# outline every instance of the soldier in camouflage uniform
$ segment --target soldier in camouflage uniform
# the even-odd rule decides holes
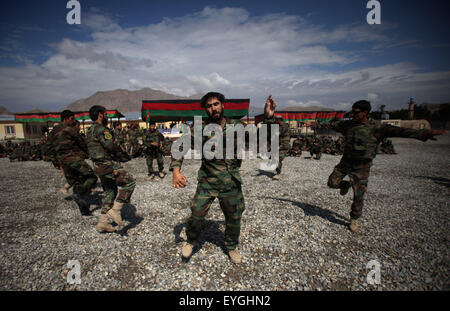
[[[86,139],[90,157],[94,164],[94,171],[100,179],[105,192],[105,196],[102,201],[102,209],[97,226],[98,232],[113,232],[117,229],[110,224],[111,220],[120,226],[124,225],[121,216],[121,210],[124,204],[129,203],[130,199],[135,187],[135,181],[131,175],[122,167],[118,161],[125,162],[130,160],[130,156],[121,149],[114,141],[114,136],[107,127],[107,118],[105,106],[92,106],[89,112],[90,117],[94,123],[87,131]]]
[[[182,248],[182,256],[186,258],[190,257],[195,243],[200,234],[205,217],[213,201],[218,198],[220,206],[225,216],[226,227],[225,232],[225,245],[228,251],[230,258],[233,263],[241,263],[241,256],[237,249],[239,241],[241,216],[245,209],[244,199],[241,186],[242,182],[239,171],[242,161],[236,158],[236,152],[232,159],[225,158],[221,159],[207,159],[203,157],[201,166],[198,172],[198,180],[197,189],[191,205],[191,216],[188,222],[186,231],[187,239]],[[224,108],[225,96],[219,93],[211,92],[202,97],[201,103],[201,107],[205,109],[208,118],[203,126],[207,124],[218,124],[223,128],[224,150],[226,150],[226,124],[241,124],[241,121],[224,117]],[[173,158],[169,169],[173,172],[173,184],[175,188],[181,188],[185,187],[187,182],[186,178],[180,171],[183,159],[176,160]],[[211,138],[202,136],[202,147]],[[191,139],[194,140],[194,130],[191,130]]]
[[[293,142],[290,155],[296,157],[298,156],[301,156],[302,152],[302,140],[300,138],[296,138]]]
[[[328,186],[332,188],[340,189],[340,195],[345,195],[352,186],[354,194],[350,215],[351,221],[348,228],[355,233],[358,229],[357,219],[361,217],[363,205],[363,198],[367,188],[369,175],[372,162],[376,155],[376,148],[383,138],[390,137],[397,137],[414,138],[425,142],[429,139],[434,140],[434,136],[443,134],[446,131],[432,130],[416,130],[397,127],[385,124],[368,118],[368,114],[372,108],[368,101],[362,100],[353,104],[352,109],[352,120],[344,121],[336,121],[328,123],[318,123],[313,126],[321,128],[332,129],[344,135],[344,152],[340,162],[329,177],[328,182]],[[350,181],[344,181],[343,179],[347,174],[350,178]]]
[[[271,118],[264,118],[264,122],[267,126],[267,133],[268,143],[270,142],[271,132],[271,124],[279,124],[279,160],[278,165],[276,169],[276,173],[273,177],[274,180],[279,180],[282,168],[282,162],[286,156],[290,151],[290,136],[289,125],[282,120],[284,119],[280,116],[273,116],[273,114]],[[272,101],[272,98],[268,99]],[[276,102],[275,105],[276,107]]]
[[[121,122],[117,121],[113,123],[114,131],[114,141],[125,153],[126,151],[125,145],[126,141],[126,135],[125,131],[122,129],[122,125]]]
[[[323,149],[322,142],[320,138],[321,137],[317,137],[312,141],[312,145],[310,146],[310,150],[311,160],[314,159],[314,155],[316,160],[320,160],[322,155]]]
[[[140,148],[138,139],[139,137],[139,132],[137,126],[137,124],[131,124],[130,128],[127,133],[128,137],[129,148],[128,152],[133,158],[138,156],[139,152],[139,148]]]
[[[7,152],[5,146],[4,148],[3,144],[0,143],[0,157],[2,158],[7,156]]]
[[[165,176],[163,172],[164,168],[164,159],[163,155],[162,144],[164,140],[164,136],[157,130],[154,122],[150,122],[149,128],[145,134],[143,144],[146,148],[145,151],[146,161],[148,169],[148,180],[152,180],[154,178],[153,165],[153,161],[157,159],[157,163],[159,172],[159,177],[162,178]]]
[[[90,215],[88,199],[90,192],[96,186],[97,179],[91,167],[85,161],[88,156],[88,151],[85,139],[80,134],[77,123],[74,119],[74,113],[69,110],[64,110],[61,114],[62,125],[53,138],[52,143],[49,147],[48,151],[55,157],[57,164],[61,166],[68,184],[73,188],[73,197],[79,208],[82,215]]]
[[[173,142],[170,138],[166,137],[164,140],[163,145],[163,151],[165,156],[170,156],[171,152],[171,149]]]

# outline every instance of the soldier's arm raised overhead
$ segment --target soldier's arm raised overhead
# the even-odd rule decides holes
[[[275,110],[277,105],[275,100],[272,96],[272,94],[270,94],[267,99],[265,104],[264,113],[264,118],[267,119],[271,119],[274,115]]]

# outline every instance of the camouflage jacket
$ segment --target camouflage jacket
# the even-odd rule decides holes
[[[223,124],[223,148],[224,154],[223,159],[206,159],[203,153],[202,162],[201,166],[198,172],[198,182],[201,183],[206,184],[220,191],[228,191],[242,184],[242,180],[240,176],[239,169],[243,160],[236,158],[237,143],[237,139],[235,134],[234,148],[235,146],[234,158],[228,160],[225,156],[226,148],[226,124],[242,124],[242,121],[226,118],[225,119],[225,124]],[[176,167],[181,168],[183,160],[183,158],[177,160],[173,158],[169,169],[172,171]],[[202,136],[202,151],[204,144],[213,136]],[[191,146],[194,147],[194,129],[191,129]],[[203,123],[202,134],[204,127],[209,123]]]
[[[57,133],[51,148],[56,156],[57,161],[62,165],[72,163],[78,161],[82,161],[88,157],[88,152],[86,142],[79,132],[75,126],[70,126],[64,125]]]
[[[57,160],[56,152],[53,147],[53,145],[58,136],[58,132],[62,130],[64,128],[64,124],[61,123],[55,126],[54,126],[52,130],[48,135],[46,140],[46,144],[44,148],[45,152],[45,157],[46,155],[47,160],[52,162],[54,166],[60,166],[60,165]]]
[[[164,136],[156,129],[153,131],[149,130],[147,130],[144,137],[143,144],[147,148],[147,152],[160,150],[162,148],[160,148],[164,140]],[[159,145],[157,146],[153,146],[152,143],[156,143]]]
[[[119,160],[124,162],[129,160],[129,156],[125,154],[122,150],[119,145],[114,142],[114,137],[110,130],[106,127],[95,122],[88,130],[86,134],[86,139],[89,155],[93,162],[107,162]]]
[[[139,131],[133,128],[129,130],[128,130],[127,134],[128,138],[128,142],[132,144],[137,144],[138,142]]]
[[[126,140],[126,133],[124,136],[124,130],[114,129],[113,134],[114,132],[114,142],[120,146],[125,144]]]
[[[427,130],[417,130],[397,127],[386,124],[382,124],[378,121],[370,119],[366,125],[352,120],[334,121],[327,123],[317,123],[315,127],[335,130],[336,131],[342,133],[344,137],[344,153],[343,157],[350,160],[363,161],[370,161],[375,158],[378,145],[385,137],[396,137],[415,138],[419,140],[426,141],[429,137]]]
[[[280,132],[279,139],[279,150],[280,156],[284,156],[289,152],[290,148],[290,131],[289,126],[288,124],[284,122],[279,128],[279,134]],[[278,124],[275,118],[271,118],[269,119],[265,118],[263,123],[268,125],[267,132],[267,136],[268,142],[270,142],[271,136],[271,125],[274,124]]]

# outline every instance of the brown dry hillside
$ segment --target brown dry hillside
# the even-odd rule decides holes
[[[123,113],[141,111],[142,100],[154,100],[161,99],[165,100],[176,99],[199,98],[202,96],[200,95],[196,95],[189,97],[181,97],[149,88],[144,88],[136,91],[131,91],[123,89],[120,89],[112,91],[105,91],[97,92],[91,96],[85,99],[81,99],[69,105],[67,108],[73,111],[87,111],[94,105],[101,105],[109,109],[117,109]]]

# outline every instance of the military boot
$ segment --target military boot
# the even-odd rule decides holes
[[[74,192],[72,195],[73,200],[75,201],[80,211],[81,215],[86,216],[90,216],[91,214],[90,209],[89,211],[90,204],[89,204],[87,196],[79,193]]]
[[[99,218],[99,221],[97,225],[97,229],[100,233],[107,232],[114,232],[118,230],[112,226],[109,222],[109,218],[107,214],[101,214]]]
[[[107,213],[107,214],[114,222],[120,226],[124,226],[125,225],[121,217],[121,209],[123,208],[123,204],[125,203],[122,203],[115,201],[113,206]]]
[[[147,180],[149,181],[153,180],[154,176],[154,174],[152,174],[148,176]]]
[[[71,186],[67,183],[60,189],[60,193],[62,193],[64,195],[68,196],[69,194],[68,190],[69,190]]]
[[[186,241],[183,245],[182,250],[182,257],[187,258],[189,258],[192,254],[192,250],[193,252],[194,245],[191,244],[187,242]]]
[[[344,196],[345,195],[347,194],[351,186],[350,182],[346,181],[342,181],[340,187],[340,195]]]
[[[358,228],[358,224],[356,219],[351,219],[351,221],[349,225],[349,228],[351,232],[357,232]]]
[[[277,173],[277,174],[272,177],[274,181],[275,180],[279,180],[280,178],[280,174]]]
[[[164,178],[165,176],[166,175],[162,172],[159,172],[159,176],[160,178]]]
[[[242,256],[239,253],[237,249],[235,249],[228,252],[229,256],[232,262],[236,264],[240,264],[242,260]]]

